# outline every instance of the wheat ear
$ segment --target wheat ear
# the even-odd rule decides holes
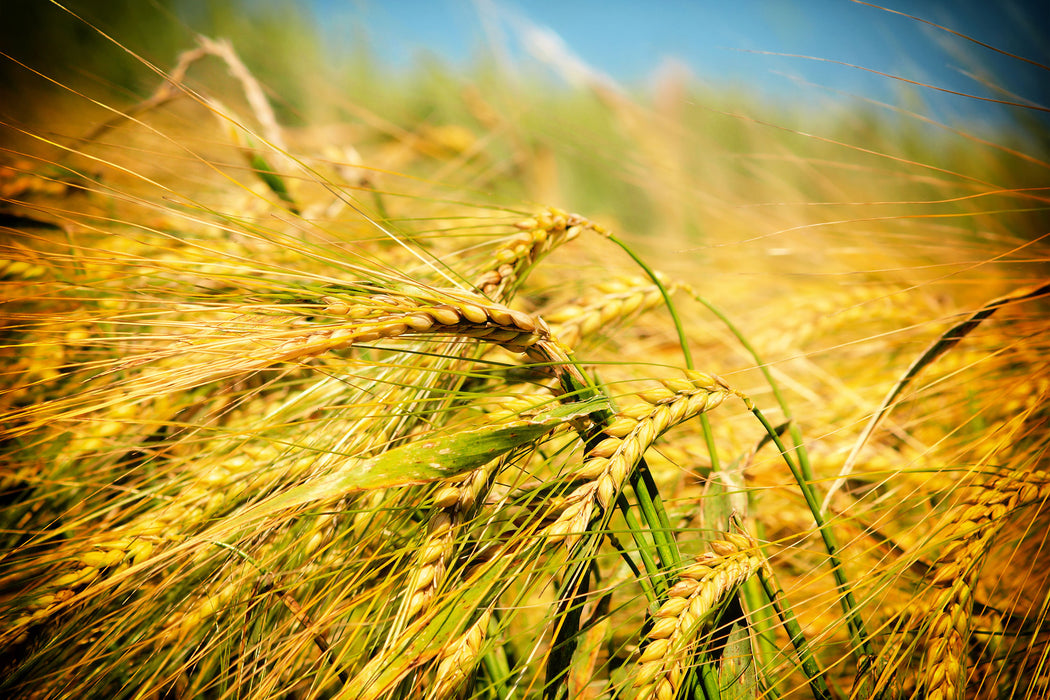
[[[433,684],[427,698],[429,700],[442,700],[453,697],[470,677],[479,659],[482,645],[485,639],[493,612],[490,607],[468,628],[466,632],[446,646],[443,651],[435,673]]]
[[[981,565],[996,534],[1003,526],[1012,510],[1050,498],[1050,473],[1037,471],[1023,474],[1009,473],[999,475],[982,484],[972,487],[948,515],[946,526],[937,533],[937,538],[946,538],[950,543],[932,567],[930,585],[912,605],[910,612],[912,623],[884,647],[882,664],[891,669],[901,661],[889,657],[908,647],[901,636],[919,629],[918,647],[923,650],[917,689],[930,700],[959,700],[965,696],[966,674],[965,658],[973,606],[973,593]]]
[[[591,336],[597,331],[625,318],[634,313],[646,311],[660,305],[664,301],[660,288],[637,277],[627,282],[609,283],[602,285],[604,294],[597,298],[578,304],[572,304],[558,308],[544,316],[561,342],[569,347],[575,347],[581,339]]]
[[[452,555],[456,528],[467,517],[488,485],[490,477],[499,467],[501,461],[495,460],[484,467],[474,471],[456,484],[440,487],[434,497],[436,510],[430,518],[425,539],[419,550],[416,563],[406,588],[405,601],[397,616],[402,620],[411,619],[417,615],[430,603],[440,586]]]
[[[637,462],[659,436],[671,427],[717,407],[728,397],[739,394],[718,377],[690,370],[684,379],[665,380],[661,387],[638,394],[646,403],[633,410],[620,412],[604,431],[605,438],[590,449],[577,476],[589,480],[568,495],[564,501],[568,506],[542,533],[551,544],[564,541],[571,547],[581,534],[586,531],[595,515],[595,509],[608,510]]]
[[[763,564],[754,543],[746,536],[726,533],[723,540],[711,543],[711,550],[699,556],[696,561],[681,572],[678,580],[668,591],[667,598],[654,615],[654,620],[639,658],[635,679],[638,698],[642,700],[674,700],[677,696],[687,669],[697,647],[711,631],[721,605],[737,592],[738,587],[759,571]]]
[[[521,233],[514,235],[497,249],[488,268],[483,270],[475,283],[476,290],[490,299],[502,299],[508,297],[525,272],[542,257],[554,248],[577,237],[586,229],[605,236],[604,228],[577,214],[570,214],[555,208],[549,208],[535,217],[515,224]]]
[[[551,334],[544,323],[530,315],[458,290],[433,290],[429,299],[406,295],[381,294],[358,300],[330,299],[328,313],[348,315],[354,321],[305,333],[298,331],[276,346],[260,349],[244,358],[252,368],[261,368],[277,362],[299,360],[356,344],[411,335],[441,335],[482,338],[513,350],[522,351]]]

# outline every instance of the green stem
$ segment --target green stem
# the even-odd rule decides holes
[[[674,323],[687,368],[693,369],[693,362],[685,332],[675,306],[671,300],[669,292],[657,275],[631,248],[611,234],[607,236],[609,240],[617,245],[627,253],[637,265],[638,264],[659,290]]]
[[[721,696],[718,675],[714,664],[708,659],[704,659],[699,662],[699,673],[701,681],[699,688],[703,690],[703,697],[707,700],[720,700]]]
[[[777,648],[773,640],[773,628],[766,605],[767,601],[762,589],[753,576],[742,585],[741,594],[748,612],[748,621],[757,640],[755,651],[756,666],[764,673],[767,664],[771,662],[777,655]]]
[[[743,585],[743,595],[748,607],[749,623],[757,636],[756,660],[762,682],[768,687],[769,692],[779,695],[774,686],[763,678],[768,664],[772,664],[780,653],[775,641],[774,625],[766,603],[773,603],[765,594],[764,590],[757,578],[753,577]],[[765,541],[764,527],[760,521],[755,521],[754,525],[758,544]],[[768,555],[764,544],[759,544],[759,554],[768,562]],[[753,501],[753,493],[749,491],[748,496],[749,508]]]
[[[833,574],[840,593],[854,648],[871,659],[872,651],[850,587],[845,577],[838,554],[838,547],[833,534],[824,519],[812,485],[814,478],[811,464],[800,429],[793,417],[790,408],[768,366],[743,334],[722,311],[694,291],[694,298],[702,304],[724,324],[752,357],[768,383],[777,402],[787,421],[798,462],[794,462],[776,432],[757,408],[753,410],[787,463],[800,487],[817,525],[830,560]]]
[[[659,598],[667,588],[667,584],[663,572],[655,560],[654,556],[653,547],[644,537],[644,529],[639,522],[628,500],[621,492],[617,497],[617,504],[624,517],[629,531],[635,543],[637,551],[642,560],[647,576],[652,582],[655,594]]]
[[[752,406],[752,412],[761,423],[787,463],[801,491],[814,519],[828,554],[831,570],[840,594],[840,599],[850,633],[853,649],[863,657],[873,657],[873,652],[848,581],[845,576],[838,553],[838,545],[833,532],[823,517],[818,499],[811,482],[787,456],[787,449],[774,428],[756,406]]]
[[[819,700],[830,700],[831,696],[823,674],[811,652],[806,638],[791,609],[786,602],[786,598],[773,576],[772,570],[766,565],[759,569],[759,579],[764,590],[790,639],[798,655],[803,671],[807,677],[815,698]]]
[[[792,439],[798,459],[800,471],[809,481],[813,480],[811,465],[801,432],[791,413],[788,403],[784,397],[768,366],[743,334],[721,310],[706,299],[694,292],[694,298],[703,305],[723,323],[751,356],[771,388],[773,395],[785,418],[789,422]]]
[[[686,369],[694,369],[694,363],[684,328],[675,306],[671,299],[669,291],[653,270],[628,246],[613,235],[608,235],[609,240],[623,249],[646,274],[659,290],[674,324],[683,356]],[[712,464],[712,468],[717,470],[719,461],[709,422],[705,414],[701,419],[706,444]]]
[[[672,527],[655,482],[646,461],[643,457],[630,475],[630,483],[636,494],[644,517],[651,532],[660,557],[664,572],[676,569],[681,561],[681,555],[672,533]]]
[[[506,683],[511,674],[509,661],[503,645],[499,643],[483,656],[482,662],[489,680],[490,693],[502,698],[508,698],[513,697]],[[498,611],[494,611],[489,621],[486,633],[486,639],[492,640],[497,638],[501,629],[501,625],[498,615]]]
[[[654,589],[649,575],[644,575],[619,539],[611,531],[607,531],[606,536],[612,546],[621,556],[631,570],[636,579],[640,584],[647,599],[651,603],[656,603],[659,599]]]
[[[581,630],[581,620],[582,612],[590,591],[590,572],[594,564],[594,559],[581,559],[571,566],[569,573],[559,594],[555,613],[559,621],[547,661],[544,694],[545,700],[561,700],[567,697],[568,687],[568,677]]]
[[[700,416],[701,425],[705,442],[711,463],[711,470],[714,472],[720,470],[720,461],[711,425],[706,413]]]

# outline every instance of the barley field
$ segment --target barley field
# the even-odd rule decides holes
[[[706,89],[670,70],[644,90],[620,90],[598,81],[558,89],[483,61],[468,75],[436,67],[388,77],[362,53],[335,75],[294,8],[246,20],[214,10],[229,39],[195,33],[173,13],[143,40],[145,3],[123,2],[120,22],[44,2],[22,10],[49,44],[87,47],[55,57],[12,40],[0,57],[7,95],[0,113],[0,696],[12,698],[476,698],[480,699],[1041,698],[1050,693],[1050,430],[1050,268],[1047,110],[1033,96],[1003,95],[1014,119],[1006,126],[947,124],[915,108],[846,101],[824,113]]]

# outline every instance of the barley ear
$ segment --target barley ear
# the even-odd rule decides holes
[[[738,588],[762,568],[763,562],[750,538],[737,535],[726,535],[726,539],[711,543],[711,550],[697,557],[696,561],[681,571],[677,582],[669,589],[666,599],[653,615],[653,623],[638,659],[635,677],[636,697],[642,700],[670,700],[677,697],[689,668],[696,663],[705,663],[702,658],[697,659],[713,628],[717,612],[725,602],[737,593]]]
[[[947,544],[932,567],[930,584],[910,606],[911,626],[899,630],[883,650],[881,665],[891,668],[908,663],[897,655],[897,650],[908,646],[903,637],[918,632],[916,643],[921,651],[921,665],[914,685],[928,697],[940,700],[959,700],[966,695],[966,657],[973,607],[973,595],[981,565],[996,535],[1006,524],[1010,512],[1025,505],[1050,499],[1050,473],[1037,471],[1023,474],[1004,473],[971,487],[966,495],[949,511],[945,526],[934,535]]]
[[[480,658],[481,649],[484,642],[494,610],[490,607],[459,637],[449,643],[443,650],[436,670],[432,687],[427,700],[443,700],[453,697],[464,685],[471,676]]]
[[[609,509],[629,476],[648,448],[669,428],[717,407],[728,397],[737,394],[720,379],[708,374],[689,371],[684,378],[667,380],[658,387],[643,392],[638,395],[649,406],[617,413],[603,432],[605,438],[593,446],[585,457],[580,473],[592,478],[572,492],[569,497],[575,504],[566,509],[543,532],[550,545],[561,541],[571,548],[587,530],[593,518]]]

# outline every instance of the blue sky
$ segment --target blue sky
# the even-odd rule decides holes
[[[821,102],[842,92],[883,101],[897,102],[901,83],[841,65],[758,52],[806,55],[845,62],[962,92],[1010,100],[1019,97],[1046,105],[1050,73],[1044,69],[1012,59],[914,20],[846,0],[667,0],[663,1],[591,0],[313,0],[318,20],[336,46],[363,31],[380,63],[394,69],[408,69],[425,55],[454,67],[466,67],[486,47],[502,52],[510,64],[535,72],[545,64],[526,48],[523,37],[538,26],[555,33],[585,64],[621,83],[641,86],[665,60],[678,59],[703,84],[741,87],[769,97]],[[996,47],[1050,65],[1046,2],[951,0],[896,0],[881,4],[941,24]],[[939,118],[965,117],[996,120],[1008,109],[920,89],[929,113]],[[1000,94],[967,73],[985,74],[999,87],[1013,94]]]

